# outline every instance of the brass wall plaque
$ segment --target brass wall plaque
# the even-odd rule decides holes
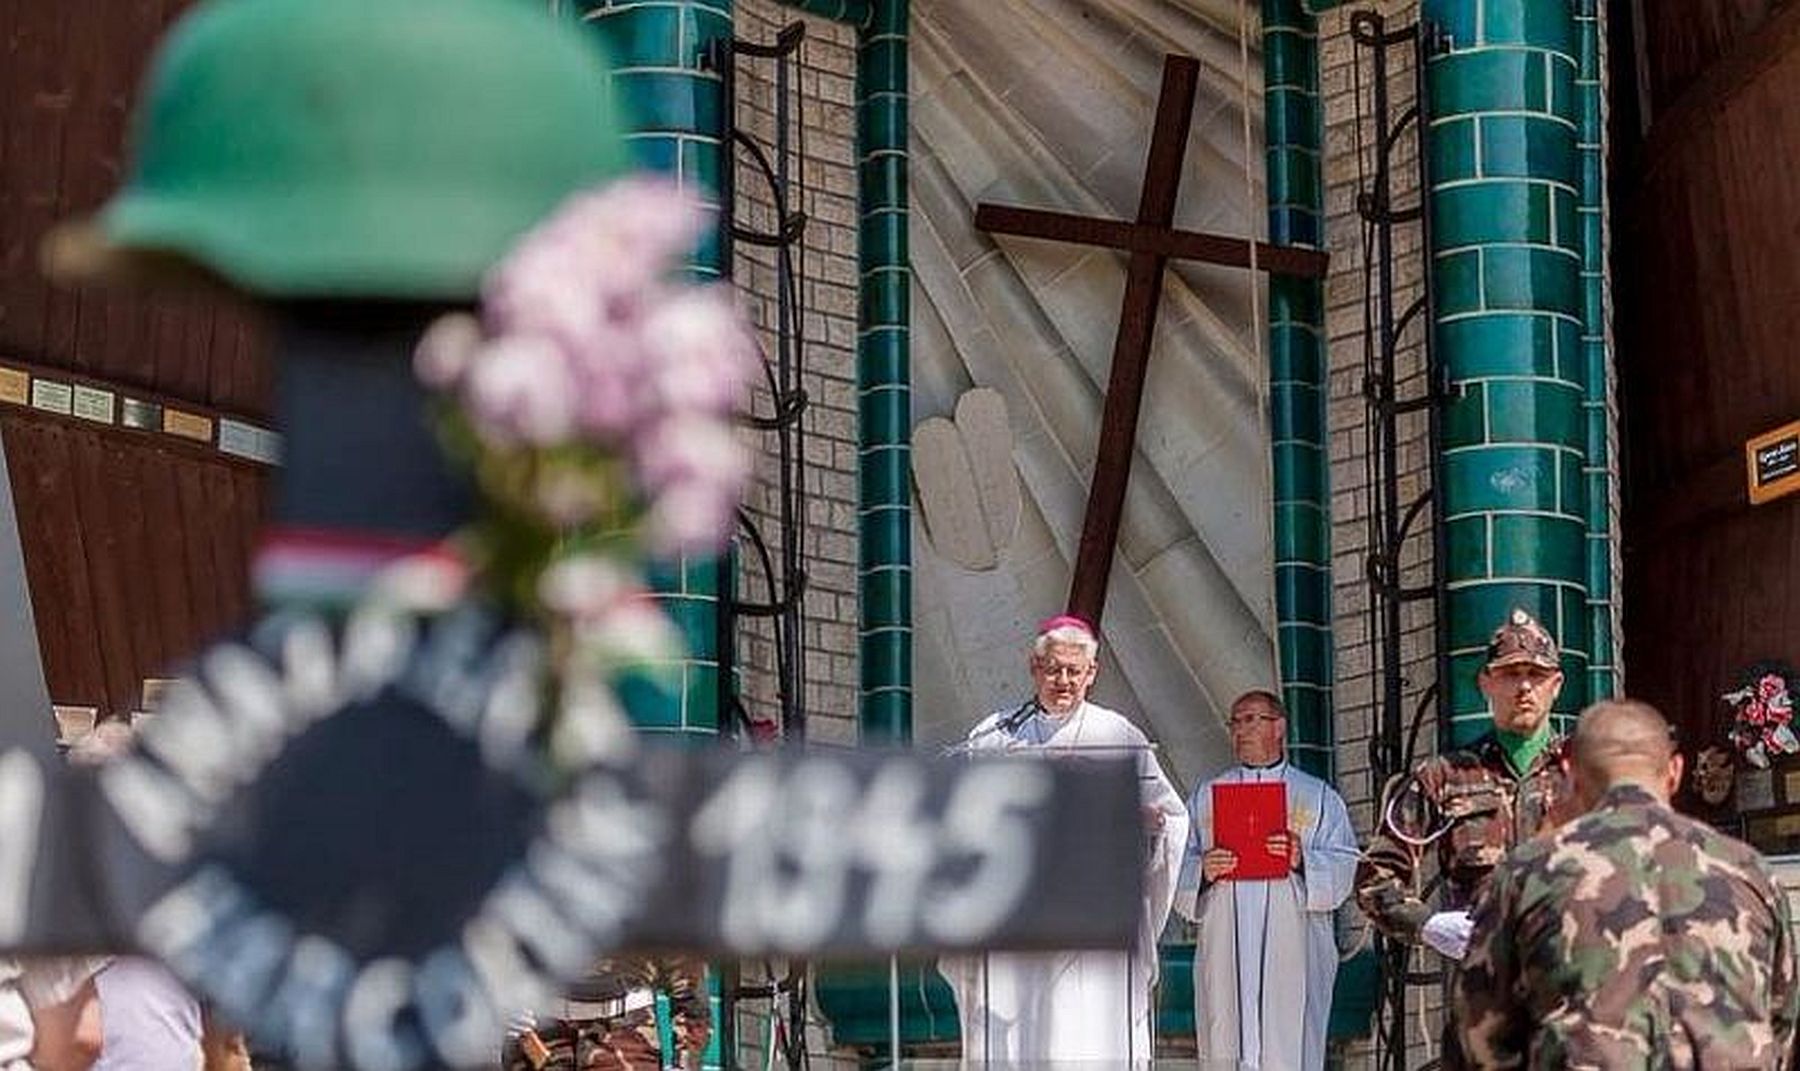
[[[164,408],[162,426],[164,432],[204,443],[211,443],[213,436],[213,421],[209,417],[172,408]]]
[[[1795,421],[1747,440],[1745,447],[1749,498],[1752,504],[1761,504],[1800,489],[1800,421]]]
[[[20,405],[29,405],[30,374],[24,370],[11,368],[0,368],[0,401]]]

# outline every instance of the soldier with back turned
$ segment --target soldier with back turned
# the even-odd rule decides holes
[[[1549,835],[1516,848],[1494,873],[1476,903],[1471,947],[1452,984],[1452,1018],[1470,1066],[1552,1068],[1777,1068],[1790,1060],[1800,1002],[1788,908],[1756,850],[1669,808],[1683,768],[1667,724],[1655,709],[1637,701],[1606,701],[1584,712],[1572,742],[1574,790],[1587,812]]]

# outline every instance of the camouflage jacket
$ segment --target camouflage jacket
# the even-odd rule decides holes
[[[1471,949],[1453,983],[1451,1014],[1473,1066],[1552,1068],[1775,1068],[1786,1064],[1800,1006],[1788,909],[1758,854],[1748,846],[1675,812],[1635,785],[1612,788],[1593,811],[1544,838],[1520,847],[1497,870],[1475,907]]]
[[[658,1071],[665,1066],[654,1008],[644,1007],[603,1019],[540,1017],[533,1031],[508,1040],[503,1064],[508,1071]],[[617,1000],[633,992],[648,991],[665,994],[669,1000],[676,1052],[666,1065],[698,1069],[711,1033],[711,1012],[703,962],[682,957],[624,957],[603,961],[569,993],[570,1002],[595,1003]]]
[[[1384,934],[1417,942],[1419,929],[1435,909],[1427,905],[1421,866],[1426,852],[1435,853],[1442,890],[1437,910],[1466,909],[1485,879],[1513,845],[1536,835],[1567,801],[1563,738],[1553,739],[1522,779],[1513,773],[1498,740],[1490,733],[1469,747],[1423,760],[1385,795],[1377,826],[1356,876],[1356,898],[1361,909]]]

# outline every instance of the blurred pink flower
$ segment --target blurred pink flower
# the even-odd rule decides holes
[[[670,277],[706,226],[707,213],[668,180],[637,176],[570,199],[550,219],[524,237],[484,280],[482,321],[461,317],[442,320],[423,341],[417,354],[420,376],[439,389],[458,388],[475,435],[493,447],[590,447],[622,457],[640,486],[649,544],[658,551],[711,549],[726,538],[749,467],[748,455],[734,437],[731,421],[761,356],[728,288],[689,285]],[[555,526],[579,524],[603,511],[620,492],[597,470],[570,469],[568,479],[546,477],[533,486],[534,507]],[[590,494],[572,482],[591,480]]]
[[[729,294],[719,288],[694,288],[676,293],[655,305],[643,323],[643,343],[661,402],[672,409],[694,409],[724,414],[732,411],[741,400],[758,358],[754,343]]]
[[[1764,674],[1757,683],[1757,695],[1764,700],[1772,699],[1786,690],[1785,682],[1780,676],[1773,674]]]
[[[673,624],[654,599],[646,593],[641,592],[617,599],[598,617],[577,622],[577,636],[584,649],[604,663],[612,664],[661,661],[679,657],[682,649],[680,637]]]
[[[688,414],[670,417],[649,427],[636,438],[634,451],[641,481],[654,493],[682,484],[697,483],[735,489],[748,473],[748,455],[731,426],[720,420]]]
[[[483,291],[491,327],[500,332],[547,332],[581,345],[606,325],[632,323],[639,317],[643,292],[676,265],[698,237],[704,218],[698,206],[667,179],[638,176],[570,197],[549,219],[529,233],[490,274]]]
[[[656,553],[667,556],[716,550],[730,533],[739,499],[738,487],[697,483],[683,483],[663,489],[653,500],[646,519],[646,542]]]
[[[503,336],[489,343],[473,362],[465,385],[465,398],[471,420],[482,435],[502,444],[521,443],[542,447],[566,441],[575,426],[575,387],[565,354],[550,342],[534,336]]]
[[[580,431],[589,438],[614,446],[654,415],[646,399],[650,391],[649,376],[644,367],[638,338],[620,334],[618,343],[604,351],[585,351],[574,364],[574,371],[577,388],[576,410]]]
[[[547,608],[577,620],[598,619],[611,610],[617,602],[642,591],[635,575],[612,559],[596,554],[584,554],[559,560],[550,565],[539,578],[538,593]]]
[[[706,214],[694,199],[681,191],[674,181],[662,176],[640,174],[622,179],[593,192],[579,194],[569,200],[556,217],[584,242],[590,255],[609,255],[621,249],[645,260],[665,264],[684,258],[692,249],[706,223]]]
[[[489,278],[484,290],[484,316],[490,332],[496,335],[523,334],[545,335],[571,345],[584,345],[598,334],[604,321],[605,303],[597,288],[584,279],[583,267],[572,253],[553,247],[522,251],[502,262]]]
[[[453,388],[461,381],[484,339],[480,323],[472,314],[458,312],[439,317],[428,328],[416,346],[414,358],[415,373],[426,386],[441,390]]]

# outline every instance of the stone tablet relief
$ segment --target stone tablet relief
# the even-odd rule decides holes
[[[955,420],[979,494],[979,501],[990,539],[997,553],[1003,553],[1013,542],[1019,527],[1022,500],[1017,471],[1013,458],[1013,438],[1003,395],[993,388],[976,388],[963,394],[956,405]]]
[[[967,570],[988,571],[996,568],[1003,553],[1016,536],[1023,502],[1012,454],[1013,442],[1003,396],[991,388],[976,388],[959,397],[953,419],[930,417],[915,428],[913,443],[914,480],[922,519],[933,547],[946,558]]]

